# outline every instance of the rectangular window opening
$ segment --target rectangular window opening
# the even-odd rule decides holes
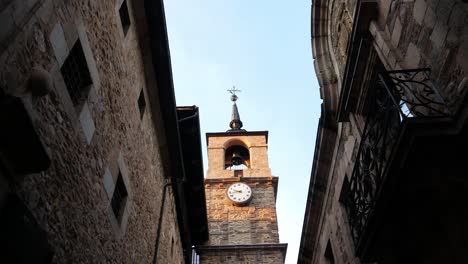
[[[143,89],[142,89],[139,96],[138,100],[138,104],[140,115],[140,119],[142,119],[143,118],[146,105],[146,103],[144,95]]]
[[[119,10],[119,13],[124,35],[126,35],[131,24],[130,19],[128,8],[126,1],[127,0],[124,0]]]
[[[71,99],[74,106],[77,107],[81,105],[86,101],[92,82],[85,56],[82,47],[80,40],[77,40],[61,68],[61,73],[64,79],[65,84],[68,91]]]
[[[345,175],[342,187],[340,194],[339,200],[344,206],[348,206],[350,203],[350,195],[349,197],[350,189],[350,183],[347,175]]]
[[[117,180],[112,198],[111,203],[112,209],[114,213],[114,214],[118,220],[120,222],[122,211],[124,207],[128,193],[120,171],[119,169],[119,172]]]
[[[329,264],[334,264],[335,262],[333,253],[330,241],[328,241],[325,252],[324,257],[325,255],[326,263]]]

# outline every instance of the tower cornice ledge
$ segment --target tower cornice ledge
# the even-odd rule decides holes
[[[206,138],[208,143],[208,137],[224,137],[243,136],[249,136],[264,135],[266,138],[266,143],[268,143],[268,131],[242,131],[236,132],[233,131],[229,132],[210,132],[206,133]]]

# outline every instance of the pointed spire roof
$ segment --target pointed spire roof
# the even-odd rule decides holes
[[[236,94],[236,92],[240,92],[240,90],[237,90],[234,86],[232,89],[228,90],[232,95],[231,96],[231,101],[233,102],[231,120],[229,124],[230,128],[227,132],[245,132],[244,128],[243,130],[242,128],[243,124],[240,118],[240,115],[237,106],[236,102],[238,98]]]

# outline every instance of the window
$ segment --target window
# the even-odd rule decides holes
[[[328,241],[325,252],[324,256],[325,256],[326,263],[329,264],[334,264],[335,262],[333,253],[330,241]]]
[[[348,206],[350,202],[350,198],[349,194],[350,190],[350,183],[347,175],[345,175],[342,187],[340,194],[339,200],[343,205]]]
[[[113,212],[116,217],[119,221],[120,222],[121,217],[121,212],[124,207],[128,193],[123,180],[121,172],[119,171],[118,176],[113,195],[112,194],[111,204]]]
[[[130,26],[130,18],[128,10],[128,7],[126,3],[126,0],[124,0],[119,10],[119,13],[124,35],[126,35]]]
[[[75,107],[79,106],[84,103],[88,95],[92,82],[91,78],[80,40],[77,40],[61,68],[61,72],[63,76],[65,84],[71,98],[72,102]]]
[[[140,114],[140,119],[144,118],[143,117],[146,105],[143,89],[142,89],[139,96],[138,101],[138,106]]]

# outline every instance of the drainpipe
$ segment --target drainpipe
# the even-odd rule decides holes
[[[170,181],[165,183],[163,190],[160,207],[160,214],[159,214],[157,230],[155,244],[155,250],[153,258],[153,264],[157,264],[160,237],[161,235],[162,223],[164,211],[165,206],[166,194],[168,187],[172,185],[174,182],[185,182],[185,172],[184,170],[183,177],[180,181],[175,177],[171,177]],[[197,117],[198,115],[198,110],[196,113],[192,115],[178,120],[178,123],[181,123],[185,121],[190,120]],[[183,166],[182,169],[184,169]]]
[[[166,197],[166,192],[168,188],[168,187],[172,185],[172,181],[171,183],[170,181],[164,185],[163,190],[160,207],[160,212],[158,222],[156,237],[155,244],[155,250],[153,258],[153,264],[157,264],[157,259],[159,247],[160,235],[162,227],[162,223],[164,210]]]

